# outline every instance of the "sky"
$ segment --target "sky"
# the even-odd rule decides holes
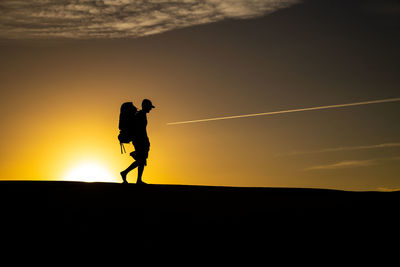
[[[85,173],[84,181],[104,181],[121,182],[119,172],[132,163],[129,154],[121,154],[117,138],[119,109],[122,102],[133,101],[137,107],[145,97],[151,99],[156,108],[148,114],[148,132],[151,144],[148,163],[143,176],[147,183],[273,187],[299,187],[353,190],[392,190],[400,188],[400,105],[398,101],[259,116],[183,124],[170,123],[363,102],[400,98],[400,2],[393,0],[278,0],[224,1],[220,0],[186,1],[142,1],[124,0],[108,1],[2,0],[0,4],[0,120],[1,127],[0,149],[0,180],[72,180],[77,172]],[[128,175],[128,182],[136,182],[136,170]],[[129,152],[133,149],[131,145],[125,145]]]

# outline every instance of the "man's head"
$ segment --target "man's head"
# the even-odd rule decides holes
[[[142,110],[147,113],[149,113],[152,108],[155,108],[155,106],[153,106],[152,102],[148,99],[144,99],[142,102]]]

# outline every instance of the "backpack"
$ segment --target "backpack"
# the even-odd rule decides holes
[[[120,133],[119,131],[118,139],[120,143],[121,149],[121,154],[126,152],[125,148],[123,144],[125,143],[129,143],[133,140],[136,128],[136,114],[138,110],[137,109],[133,104],[132,102],[126,102],[121,105],[120,111],[119,122],[119,127]]]

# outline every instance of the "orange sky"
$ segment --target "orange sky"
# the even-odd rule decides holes
[[[119,109],[122,102],[133,101],[138,107],[143,98],[150,98],[157,108],[148,115],[148,130],[151,146],[148,164],[144,172],[144,181],[151,183],[165,183],[252,186],[316,187],[358,190],[392,189],[400,187],[400,127],[398,121],[400,103],[388,103],[368,106],[211,122],[187,125],[167,125],[169,122],[301,108],[399,97],[399,36],[393,34],[398,24],[398,14],[393,15],[370,13],[353,3],[345,12],[339,4],[329,6],[313,3],[302,3],[263,17],[244,20],[226,20],[199,26],[167,31],[163,33],[139,38],[77,40],[73,39],[25,39],[0,41],[1,132],[0,179],[55,180],[65,179],[68,172],[85,162],[95,162],[108,170],[116,182],[120,182],[119,172],[131,163],[129,155],[121,155],[117,138]],[[136,179],[136,171],[127,178],[133,183]]]

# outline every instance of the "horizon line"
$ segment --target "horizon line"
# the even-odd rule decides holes
[[[356,106],[374,104],[383,103],[396,102],[400,102],[400,97],[392,98],[366,101],[331,105],[312,107],[295,109],[275,111],[259,113],[246,114],[242,115],[237,115],[220,117],[201,119],[185,121],[167,123],[167,125],[179,125],[184,124],[204,122],[222,120],[242,118],[251,117],[271,115],[299,112],[306,111],[329,109]]]

